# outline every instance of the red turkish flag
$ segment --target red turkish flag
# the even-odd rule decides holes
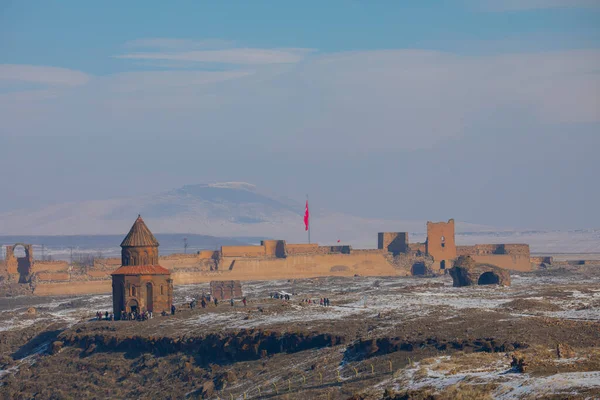
[[[305,232],[309,230],[309,210],[308,199],[306,202],[304,220],[305,228]]]

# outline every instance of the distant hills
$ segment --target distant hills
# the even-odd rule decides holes
[[[35,210],[21,210],[0,214],[0,235],[125,235],[139,212],[152,231],[159,234],[194,234],[233,238],[264,237],[285,239],[292,242],[305,242],[307,238],[303,223],[304,204],[263,192],[253,185],[245,182],[227,182],[221,183],[188,185],[156,195],[58,204]],[[311,233],[313,241],[325,244],[342,243],[365,247],[375,247],[378,231],[411,231],[411,241],[424,240],[425,221],[387,220],[371,219],[311,208]],[[546,234],[542,232],[524,235],[518,232],[497,232],[493,227],[457,222],[457,232],[469,232],[467,236],[459,235],[457,240],[466,244],[473,241],[481,243],[527,241],[523,239]],[[594,232],[589,242],[593,249]],[[562,242],[554,237],[553,243]],[[587,251],[584,249],[577,249],[573,251]]]

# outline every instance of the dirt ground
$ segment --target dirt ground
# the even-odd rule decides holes
[[[311,399],[527,399],[600,398],[600,265],[512,274],[512,287],[492,286],[453,288],[451,278],[387,277],[320,278],[291,281],[245,282],[242,288],[249,301],[245,308],[240,302],[190,310],[188,302],[208,290],[208,284],[176,286],[177,314],[141,322],[91,320],[97,311],[110,311],[111,295],[44,298],[23,296],[0,299],[0,397],[14,399],[112,398]],[[281,290],[295,294],[290,301],[271,299],[269,293]],[[321,297],[329,297],[332,306],[324,308],[318,304]]]

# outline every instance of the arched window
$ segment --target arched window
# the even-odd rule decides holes
[[[132,288],[132,294],[131,294],[132,296],[136,296],[136,287],[134,286],[130,287]]]
[[[442,248],[445,247],[445,236],[441,236],[441,246]]]
[[[163,295],[164,295],[164,292],[163,285],[160,285],[160,294]]]

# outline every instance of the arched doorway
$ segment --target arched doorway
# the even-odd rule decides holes
[[[440,268],[441,270],[445,270],[446,268],[446,261],[444,260],[443,259],[440,263]]]
[[[426,268],[424,263],[420,262],[413,264],[411,271],[412,275],[425,275],[426,273]]]
[[[500,278],[499,280],[499,276],[496,273],[489,271],[487,272],[486,272],[481,275],[480,276],[478,280],[478,285],[486,285],[499,284]]]
[[[129,312],[136,313],[140,311],[139,309],[139,305],[136,299],[131,299],[128,304],[128,308],[127,306]]]
[[[147,311],[153,311],[153,288],[152,283],[148,282],[146,285],[146,307]]]

